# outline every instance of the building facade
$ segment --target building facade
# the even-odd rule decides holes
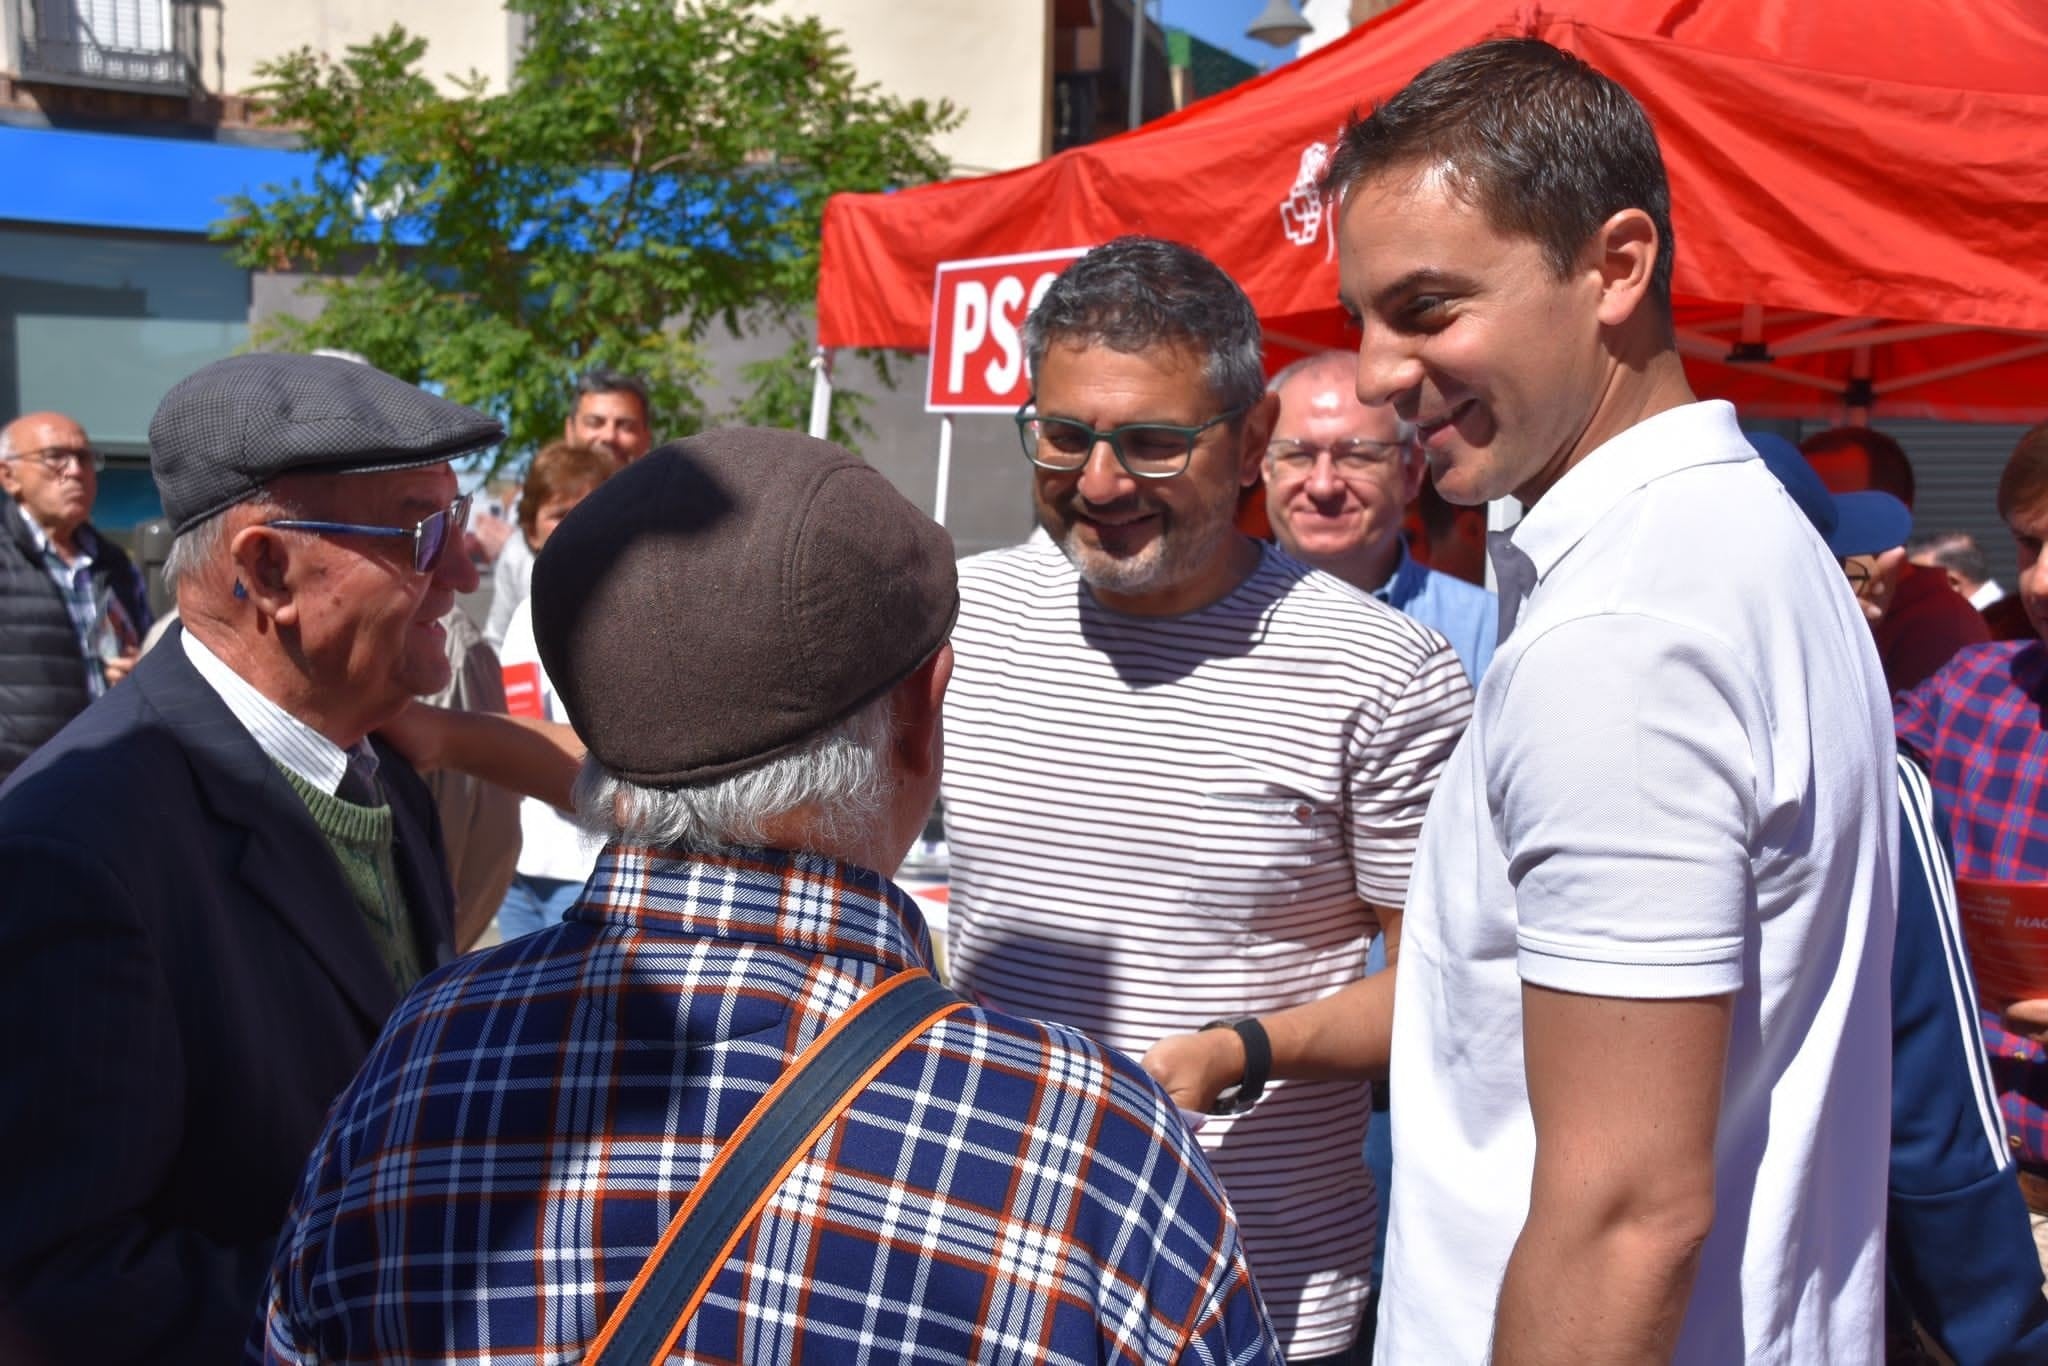
[[[426,69],[446,81],[474,75],[501,89],[514,69],[524,37],[523,20],[492,0],[85,0],[0,0],[0,199],[0,419],[49,407],[75,415],[110,456],[96,519],[119,535],[158,512],[146,465],[148,420],[169,385],[201,365],[243,348],[272,313],[305,310],[297,275],[241,269],[206,235],[228,196],[294,180],[311,164],[281,131],[260,126],[248,97],[262,63],[304,46],[333,57],[397,24],[427,41]],[[968,7],[942,0],[773,0],[775,11],[814,16],[840,35],[861,75],[901,98],[951,99],[965,117],[939,144],[959,174],[1006,170],[1044,157],[1052,139],[1053,42],[1064,12],[1093,22],[1094,0]],[[936,430],[921,414],[922,370],[899,367],[895,392],[851,360],[842,381],[871,395],[869,456],[929,507],[936,464]],[[989,461],[989,479],[957,483],[965,549],[1003,543],[1022,536],[1028,505],[1012,435],[1008,447],[963,445],[962,462]],[[728,375],[764,348],[748,337],[713,340],[713,372]],[[1009,473],[1016,496],[994,489]]]

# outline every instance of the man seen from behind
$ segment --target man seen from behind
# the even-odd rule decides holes
[[[888,876],[923,827],[938,788],[957,587],[950,539],[869,467],[835,447],[790,433],[734,429],[669,446],[613,477],[564,518],[538,559],[532,615],[540,656],[589,755],[577,789],[580,816],[612,839],[567,920],[459,961],[411,996],[333,1112],[284,1232],[252,1350],[267,1359],[583,1360],[622,1339],[611,1323],[666,1229],[680,1248],[711,1235],[678,1216],[722,1146],[804,1050],[883,982],[929,977],[932,945],[915,903]],[[1224,1196],[1165,1095],[1133,1064],[1071,1030],[969,1005],[930,1023],[865,1081],[740,1225],[696,1310],[651,1325],[690,1360],[1277,1363]]]

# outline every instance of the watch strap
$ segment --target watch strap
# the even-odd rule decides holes
[[[1243,1017],[1233,1020],[1214,1020],[1203,1026],[1203,1031],[1227,1027],[1237,1034],[1244,1048],[1245,1066],[1241,1079],[1234,1088],[1226,1088],[1211,1112],[1224,1115],[1242,1113],[1250,1108],[1262,1095],[1271,1073],[1272,1053],[1269,1036],[1256,1017]]]

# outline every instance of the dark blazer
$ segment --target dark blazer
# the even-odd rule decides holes
[[[177,629],[139,662],[127,683],[95,702],[0,787],[0,1172],[0,1354],[9,1361],[224,1362],[237,1358],[260,1295],[274,1240],[331,1100],[349,1082],[399,996],[330,849],[286,779],[188,661]],[[428,966],[451,958],[452,905],[437,819],[422,781],[394,752],[380,746],[383,784],[395,818],[398,866]]]

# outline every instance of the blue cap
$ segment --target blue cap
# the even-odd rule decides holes
[[[1831,494],[1799,450],[1791,442],[1776,434],[1745,432],[1749,442],[1838,558],[1879,553],[1902,545],[1910,534],[1913,514],[1900,499],[1880,491]]]

